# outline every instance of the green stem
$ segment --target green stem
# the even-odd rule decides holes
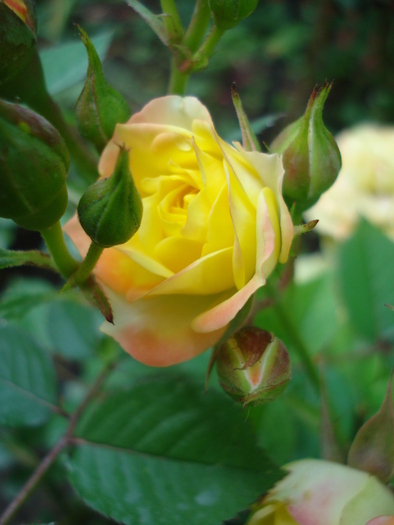
[[[79,266],[79,262],[71,256],[65,242],[61,225],[59,220],[53,226],[40,232],[56,264],[63,276],[67,278],[75,272]]]
[[[220,29],[215,25],[213,25],[207,37],[195,54],[192,60],[198,62],[202,56],[210,57],[219,41],[222,37],[226,30]]]
[[[7,525],[16,513],[37,487],[51,466],[62,451],[71,444],[74,431],[77,423],[86,408],[99,392],[108,374],[114,367],[114,363],[108,363],[98,376],[82,402],[70,418],[69,424],[66,432],[38,466],[16,497],[5,510],[0,517],[0,525]]]
[[[24,503],[35,489],[45,474],[58,456],[68,444],[68,440],[63,437],[57,444],[48,454],[43,460],[23,487],[16,498],[11,503],[5,510],[5,511],[0,518],[0,525],[6,525],[12,518],[18,510]]]
[[[80,285],[84,283],[89,277],[94,268],[98,261],[104,249],[104,248],[98,245],[92,241],[86,256],[76,272],[73,276],[72,280],[75,284]]]
[[[203,39],[209,23],[211,15],[210,9],[207,0],[197,0],[193,14],[190,23],[186,32],[183,40],[183,44],[193,53],[197,50],[201,43]]]
[[[175,57],[171,58],[171,71],[169,85],[168,90],[168,94],[176,94],[181,96],[185,96],[187,84],[190,77],[190,73],[186,73],[182,72],[178,69]]]
[[[175,4],[174,0],[160,0],[162,11],[164,15],[170,15],[163,18],[164,25],[165,25],[167,34],[171,43],[177,43],[181,42],[183,35],[183,29],[179,14]]]
[[[294,348],[298,355],[303,366],[304,370],[316,392],[319,393],[321,387],[319,373],[309,354],[309,352],[302,339],[297,328],[292,321],[282,304],[280,295],[275,287],[267,281],[266,287],[275,302],[274,308],[294,346]]]

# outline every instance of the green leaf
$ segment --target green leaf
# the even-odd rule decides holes
[[[0,269],[25,265],[31,265],[53,270],[56,270],[56,267],[49,256],[36,250],[26,251],[20,251],[8,250],[0,248]]]
[[[381,338],[394,336],[394,326],[392,314],[384,305],[394,303],[394,243],[378,230],[366,221],[362,221],[354,235],[341,247],[340,254],[339,275],[343,296],[351,322],[359,334],[371,341]]]
[[[98,329],[102,323],[102,319],[98,311],[73,301],[60,300],[52,303],[48,316],[48,331],[53,347],[54,353],[60,353],[70,359],[83,359],[93,355],[97,349],[103,336]]]
[[[0,327],[0,423],[13,426],[24,425],[37,425],[45,421],[50,415],[52,406],[56,401],[56,379],[54,367],[48,354],[26,333],[12,326]]]
[[[49,301],[57,296],[57,291],[46,281],[35,279],[15,279],[9,286],[2,296],[0,306],[0,318],[10,320],[19,319],[26,315],[31,310],[39,305]]]
[[[326,275],[302,284],[293,283],[286,289],[281,298],[279,307],[275,305],[260,311],[256,317],[256,322],[259,327],[272,332],[283,341],[290,352],[294,347],[294,342],[291,331],[296,331],[311,354],[315,354],[330,341],[338,325],[336,301],[333,292],[332,275]],[[288,329],[290,324],[292,329]]]
[[[48,92],[53,96],[78,83],[85,79],[88,61],[82,42],[76,39],[76,41],[63,43],[58,46],[40,52],[40,56],[43,68]],[[92,42],[101,60],[103,60],[107,52],[113,36],[113,30],[107,30],[92,38]]]
[[[167,46],[169,42],[162,19],[160,15],[154,15],[153,13],[137,0],[126,0],[127,4],[135,11],[139,14],[154,32],[162,42],[163,44]]]
[[[245,412],[218,392],[211,391],[204,397],[203,385],[198,385],[189,377],[150,377],[127,391],[111,393],[88,409],[75,432],[82,440],[71,461],[71,481],[78,494],[95,509],[127,525],[138,523],[155,524],[215,523],[231,516],[251,503],[281,477],[281,473],[256,445],[254,435],[246,421]]]

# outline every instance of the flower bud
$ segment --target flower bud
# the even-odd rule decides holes
[[[285,170],[285,174],[283,186],[283,194],[289,205],[296,203],[300,211],[304,211],[313,205],[319,198],[335,181],[341,166],[341,158],[339,150],[334,138],[324,125],[322,117],[322,113],[325,101],[332,86],[325,83],[320,90],[314,89],[310,98],[304,115],[299,119],[285,128],[272,143],[270,147],[271,152],[283,155],[283,163]]]
[[[232,28],[239,24],[242,20],[250,15],[257,7],[259,0],[208,0],[208,3],[211,10],[214,22],[218,29],[227,30]]]
[[[255,327],[245,327],[233,335],[220,347],[216,356],[217,371],[222,388],[233,398],[245,405],[249,404],[256,405],[272,401],[284,391],[291,377],[291,367],[288,353],[283,343],[268,332]]]
[[[79,27],[81,38],[86,48],[88,55],[89,63],[86,81],[82,91],[78,99],[76,107],[77,125],[82,136],[94,144],[100,152],[112,137],[116,123],[125,123],[130,116],[130,110],[128,104],[120,94],[108,84],[104,76],[103,69],[97,53],[87,34],[83,29]]]
[[[99,180],[87,188],[78,205],[78,216],[82,227],[90,238],[98,245],[105,248],[126,243],[136,232],[140,226],[142,215],[142,201],[131,174],[128,163],[128,151],[121,149],[114,172],[110,177]]]
[[[394,496],[391,490],[374,477],[364,472],[336,463],[314,459],[302,459],[284,466],[283,469],[288,471],[288,475],[281,480],[265,495],[256,503],[252,507],[252,512],[245,525],[271,525],[275,524],[298,525],[392,525],[392,519],[394,515]]]
[[[37,23],[33,0],[0,0],[0,85],[7,81],[21,71],[29,61],[36,44],[37,38]]]
[[[48,228],[58,221],[66,209],[68,197],[65,183],[69,167],[69,154],[63,139],[54,127],[42,117],[31,111],[14,104],[8,103],[0,100],[0,217],[12,219],[19,225],[27,229],[40,231]]]

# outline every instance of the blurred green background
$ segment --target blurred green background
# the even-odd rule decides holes
[[[261,0],[254,14],[223,36],[207,69],[191,78],[187,93],[199,97],[209,108],[219,133],[228,140],[240,138],[229,87],[235,80],[247,114],[264,129],[259,137],[267,143],[289,122],[302,114],[314,85],[327,79],[335,81],[324,111],[325,122],[333,133],[364,121],[394,123],[394,3],[389,0]],[[128,100],[134,112],[151,99],[165,94],[169,75],[170,54],[147,26],[125,2],[80,0],[38,0],[39,47],[49,91],[60,104],[69,122],[74,123],[76,101],[82,89],[87,67],[86,53],[74,24],[79,24],[88,32],[103,60],[107,78]],[[326,360],[326,377],[333,413],[342,444],[348,445],[362,421],[378,408],[386,386],[388,371],[393,364],[391,335],[377,334],[380,352],[373,352],[374,341],[367,341],[362,331],[349,326],[338,300],[331,273],[313,282],[289,288],[287,297],[291,314],[297,310],[295,322],[299,322],[306,338],[311,329]],[[0,325],[17,324],[30,332],[53,354],[59,381],[60,396],[67,408],[75,408],[113,343],[96,329],[101,321],[99,314],[83,304],[78,296],[57,301],[57,288],[37,278],[48,278],[48,273],[32,268],[0,271],[0,287],[3,292],[0,313]],[[299,364],[295,363],[294,378],[284,398],[244,415],[257,429],[259,442],[278,463],[306,455],[319,456],[319,402],[305,383]],[[0,508],[16,494],[42,456],[63,432],[63,420],[56,415],[43,425],[0,429]],[[56,518],[57,525],[97,524],[110,522],[91,511],[76,498],[66,481],[67,461],[60,461],[40,489],[22,510],[13,524]],[[0,220],[0,248],[27,249],[42,246],[39,234],[15,228],[10,221]],[[127,388],[142,375],[156,372],[140,365],[122,353],[121,362],[108,387]],[[190,372],[202,383],[209,356],[206,352],[200,358],[165,373]],[[367,229],[358,234],[383,254],[392,249],[376,232]],[[186,24],[194,7],[192,0],[178,0],[177,5]],[[268,326],[273,322],[270,310],[265,310],[257,321]],[[160,12],[157,1],[143,1],[153,12]],[[357,258],[346,258],[348,274],[357,264]],[[287,432],[282,431],[284,419],[287,423]],[[382,268],[386,260],[382,254],[380,262]],[[323,333],[315,328],[325,325]],[[62,282],[55,278],[53,285]]]
[[[326,123],[334,133],[361,121],[394,122],[394,6],[390,0],[261,0],[255,12],[234,29],[226,33],[218,46],[207,70],[192,77],[187,93],[198,96],[210,109],[221,133],[228,135],[237,128],[230,94],[231,82],[236,82],[250,119],[283,112],[290,120],[302,114],[309,96],[315,84],[333,80],[334,86],[325,110]],[[136,110],[149,100],[165,93],[169,70],[169,53],[143,21],[122,1],[58,0],[38,2],[39,33],[41,50],[67,40],[78,41],[74,23],[80,24],[92,37],[110,35],[109,49],[101,54],[106,55],[105,70],[113,85],[120,90]],[[57,90],[56,96],[71,110],[81,89],[74,84],[67,89]],[[195,5],[192,0],[177,1],[181,16],[186,26]],[[143,2],[156,14],[160,11],[159,0]],[[60,64],[60,83],[64,81],[67,72]],[[80,52],[71,63],[75,68],[82,57]],[[262,137],[267,141],[276,133],[276,128]],[[280,120],[278,128],[284,125]]]

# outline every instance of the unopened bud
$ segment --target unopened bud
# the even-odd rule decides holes
[[[37,23],[33,0],[0,0],[0,85],[6,82],[21,71],[30,59],[36,44],[37,38]]]
[[[100,152],[112,137],[116,123],[125,123],[130,118],[130,110],[127,103],[120,93],[119,93],[109,85],[104,76],[103,69],[98,55],[86,32],[79,27],[81,38],[86,48],[88,55],[89,63],[86,81],[82,91],[78,99],[76,108],[77,124],[79,130],[82,136],[94,144]]]
[[[142,200],[133,180],[129,167],[127,150],[121,149],[115,169],[111,177],[98,180],[85,191],[78,205],[78,215],[82,227],[90,238],[98,245],[105,248],[126,243],[136,232],[139,228],[142,216]]]
[[[222,388],[234,399],[244,404],[257,405],[272,401],[278,397],[285,389],[291,377],[291,367],[289,355],[283,343],[268,332],[255,327],[245,327],[233,335],[219,349],[216,357],[217,371]]]
[[[0,217],[12,219],[19,225],[30,230],[40,231],[48,228],[57,222],[61,217],[66,209],[68,197],[65,183],[69,167],[69,154],[63,139],[54,127],[42,117],[31,111],[23,108],[15,104],[11,104],[0,100]]]
[[[283,162],[285,173],[283,188],[283,195],[290,206],[295,202],[300,211],[304,211],[313,205],[326,190],[335,182],[341,166],[341,158],[339,150],[334,138],[324,125],[322,115],[324,104],[331,88],[331,84],[326,83],[319,91],[315,88],[310,98],[304,115],[299,119],[285,128],[272,143],[270,147],[271,152],[283,155]]]
[[[257,7],[259,0],[208,0],[209,7],[210,7],[215,25],[220,29],[227,30],[232,28],[239,24],[242,20],[250,15]]]

